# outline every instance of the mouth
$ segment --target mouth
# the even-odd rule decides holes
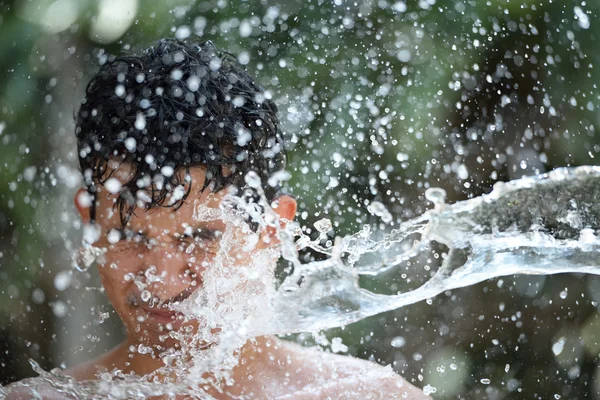
[[[191,290],[184,290],[184,291],[173,297],[166,300],[162,300],[155,296],[151,297],[148,301],[143,301],[140,295],[136,293],[129,295],[127,299],[129,305],[135,307],[144,311],[151,320],[164,324],[170,323],[174,325],[184,320],[184,314],[178,311],[173,310],[172,307],[179,304],[190,296],[194,292]]]
[[[171,309],[170,307],[166,306],[162,308],[157,308],[151,307],[144,305],[140,305],[140,308],[144,309],[146,312],[163,316],[167,317],[176,315],[177,314],[181,314]]]
[[[153,321],[161,323],[164,325],[171,323],[173,326],[183,320],[183,314],[170,309],[160,308],[162,309],[143,307],[145,306],[140,306],[147,314],[149,319]]]

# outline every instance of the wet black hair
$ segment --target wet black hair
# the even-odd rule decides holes
[[[268,177],[285,166],[286,157],[283,138],[277,115],[277,107],[266,92],[230,54],[219,52],[211,42],[195,43],[170,39],[163,39],[139,56],[110,56],[87,85],[85,97],[75,117],[80,168],[89,192],[92,196],[91,219],[95,220],[95,194],[99,184],[104,184],[115,170],[109,167],[109,160],[129,164],[133,169],[131,179],[122,186],[116,205],[123,225],[127,223],[142,199],[145,207],[166,206],[180,207],[193,188],[185,180],[186,173],[191,167],[200,166],[206,168],[206,180],[198,192],[210,187],[215,192],[231,185],[244,187],[244,175],[253,170],[261,179],[268,199],[272,200],[278,189],[266,184]],[[169,200],[177,187],[186,187],[185,193],[174,201]]]

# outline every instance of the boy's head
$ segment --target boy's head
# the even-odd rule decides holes
[[[87,189],[78,191],[75,202],[85,224],[93,223],[99,232],[94,244],[105,252],[99,268],[105,291],[134,340],[170,346],[161,337],[170,330],[181,327],[181,315],[169,308],[172,304],[185,298],[206,282],[204,272],[216,263],[228,263],[226,271],[247,271],[253,257],[253,250],[269,247],[278,242],[272,229],[264,229],[256,233],[232,221],[230,213],[222,214],[208,212],[209,218],[197,218],[198,209],[218,211],[227,187],[244,188],[246,174],[252,170],[261,178],[268,200],[273,201],[277,188],[267,185],[267,178],[285,166],[283,142],[274,104],[256,82],[230,56],[219,54],[211,43],[191,44],[165,39],[139,57],[133,56],[109,58],[88,85],[85,98],[76,116],[76,130],[81,169]],[[275,211],[284,219],[293,220],[296,204],[290,196],[278,196]],[[255,287],[242,276],[237,290]],[[254,234],[256,238],[250,247],[247,238]],[[218,256],[224,247],[227,253],[225,257]]]
[[[285,167],[285,152],[277,115],[277,109],[270,97],[231,56],[218,52],[212,43],[193,44],[164,38],[140,56],[125,56],[108,59],[87,86],[85,98],[76,116],[76,131],[80,164],[86,185],[93,198],[98,187],[113,176],[109,161],[127,164],[132,170],[129,181],[123,183],[116,205],[124,225],[137,207],[179,206],[186,198],[191,190],[201,190],[211,185],[214,192],[231,185],[243,186],[243,179],[247,172],[255,171],[263,182],[274,172]],[[183,184],[180,179],[186,175],[174,172],[186,171],[193,167],[203,167],[207,177],[200,189],[189,186],[176,202],[168,194]],[[267,197],[271,200],[277,189],[265,185]],[[95,210],[92,204],[91,217],[95,219]]]

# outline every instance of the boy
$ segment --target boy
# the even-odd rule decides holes
[[[96,380],[104,374],[118,372],[119,376],[150,376],[161,382],[173,382],[167,363],[183,365],[188,354],[210,351],[223,335],[233,332],[243,318],[260,308],[272,285],[279,244],[276,227],[246,222],[251,213],[240,204],[228,209],[221,204],[229,193],[242,193],[252,203],[249,176],[261,180],[267,198],[280,221],[293,221],[297,202],[289,196],[277,194],[278,187],[268,179],[285,167],[284,145],[273,101],[232,58],[220,55],[211,43],[195,44],[165,39],[139,57],[118,57],[107,61],[89,83],[84,100],[76,117],[79,160],[86,188],[79,191],[74,199],[85,226],[84,240],[94,247],[105,292],[128,330],[125,342],[97,359],[65,371],[76,380]],[[389,370],[368,362],[308,349],[269,336],[250,339],[241,344],[224,385],[222,377],[212,371],[203,371],[203,384],[184,394],[188,396],[259,399],[392,398],[424,399],[428,397]],[[194,319],[186,318],[180,306],[195,295],[203,299]],[[230,287],[219,290],[219,279]]]

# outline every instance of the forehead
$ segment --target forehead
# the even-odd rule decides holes
[[[189,180],[179,179],[186,184],[171,191],[165,200],[164,204],[147,208],[136,206],[127,226],[132,229],[137,230],[141,229],[161,232],[165,230],[176,231],[194,222],[195,210],[199,207],[218,208],[228,190],[222,190],[217,193],[211,192],[210,186],[202,190],[206,177],[205,170],[199,166],[189,169]],[[133,169],[125,163],[117,166],[113,165],[111,172],[111,178],[98,187],[97,200],[96,223],[107,228],[114,227],[121,227],[121,216],[116,205],[119,193],[116,189],[131,179]],[[134,193],[136,200],[142,202],[151,188],[147,188],[138,194]],[[182,203],[175,200],[183,193],[187,193],[189,188],[189,194]],[[177,172],[184,175],[184,171]]]

